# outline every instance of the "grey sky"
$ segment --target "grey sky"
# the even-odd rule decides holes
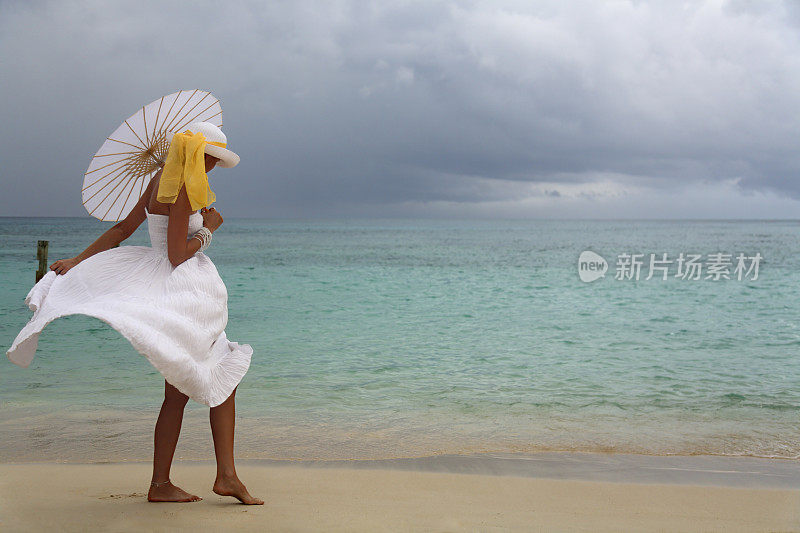
[[[800,11],[793,2],[708,1],[394,2],[12,2],[0,0],[0,184],[0,215],[88,216],[79,199],[83,173],[105,137],[140,106],[179,89],[208,89],[221,99],[229,145],[243,160],[234,170],[217,169],[209,175],[219,209],[227,216],[642,217],[795,218],[800,211],[800,32]]]

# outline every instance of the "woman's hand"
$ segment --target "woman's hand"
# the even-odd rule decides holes
[[[223,223],[223,219],[220,212],[216,211],[215,208],[207,208],[203,207],[200,211],[203,217],[203,226],[207,227],[212,233]]]
[[[78,258],[75,257],[67,259],[62,259],[58,260],[51,264],[49,268],[54,271],[58,274],[64,274],[80,262]]]

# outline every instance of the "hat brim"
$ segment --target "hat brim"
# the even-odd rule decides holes
[[[225,168],[231,168],[236,166],[240,161],[240,157],[232,151],[221,147],[209,144],[206,144],[204,152],[219,159],[218,166]]]
[[[219,159],[218,166],[225,168],[231,168],[236,166],[240,161],[240,157],[234,152],[228,149],[209,144],[206,144],[204,152]],[[175,133],[175,132],[169,131],[166,136],[170,143]]]

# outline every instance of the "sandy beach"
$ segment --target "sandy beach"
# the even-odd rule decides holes
[[[800,531],[800,493],[795,462],[738,458],[615,457],[598,454],[551,454],[538,457],[431,458],[376,462],[302,462],[280,461],[242,462],[238,471],[252,493],[266,500],[265,506],[249,507],[210,492],[215,470],[212,462],[176,462],[171,477],[176,484],[205,498],[201,502],[186,504],[149,504],[145,497],[150,475],[149,463],[72,464],[0,464],[0,528],[4,531],[57,530],[147,531],[231,528],[236,531],[618,531]],[[603,479],[640,480],[647,470],[676,473],[669,483],[618,482]],[[732,486],[719,485],[725,475]],[[581,470],[568,467],[577,462]],[[574,479],[581,475],[595,480]]]
[[[443,1],[221,2],[185,9],[176,2],[0,2],[0,98],[0,345],[0,533],[100,532],[479,533],[800,532],[800,42],[800,0]]]

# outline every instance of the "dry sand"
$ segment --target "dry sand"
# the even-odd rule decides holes
[[[162,531],[203,530],[316,532],[355,531],[373,532],[424,531],[592,531],[725,531],[800,531],[800,490],[790,488],[730,487],[672,484],[649,484],[424,471],[258,464],[239,464],[239,474],[253,494],[266,500],[265,506],[245,506],[210,492],[215,470],[212,463],[176,462],[171,477],[177,485],[204,498],[200,503],[147,503],[145,496],[150,480],[150,465],[145,463],[79,464],[0,464],[0,531]]]

